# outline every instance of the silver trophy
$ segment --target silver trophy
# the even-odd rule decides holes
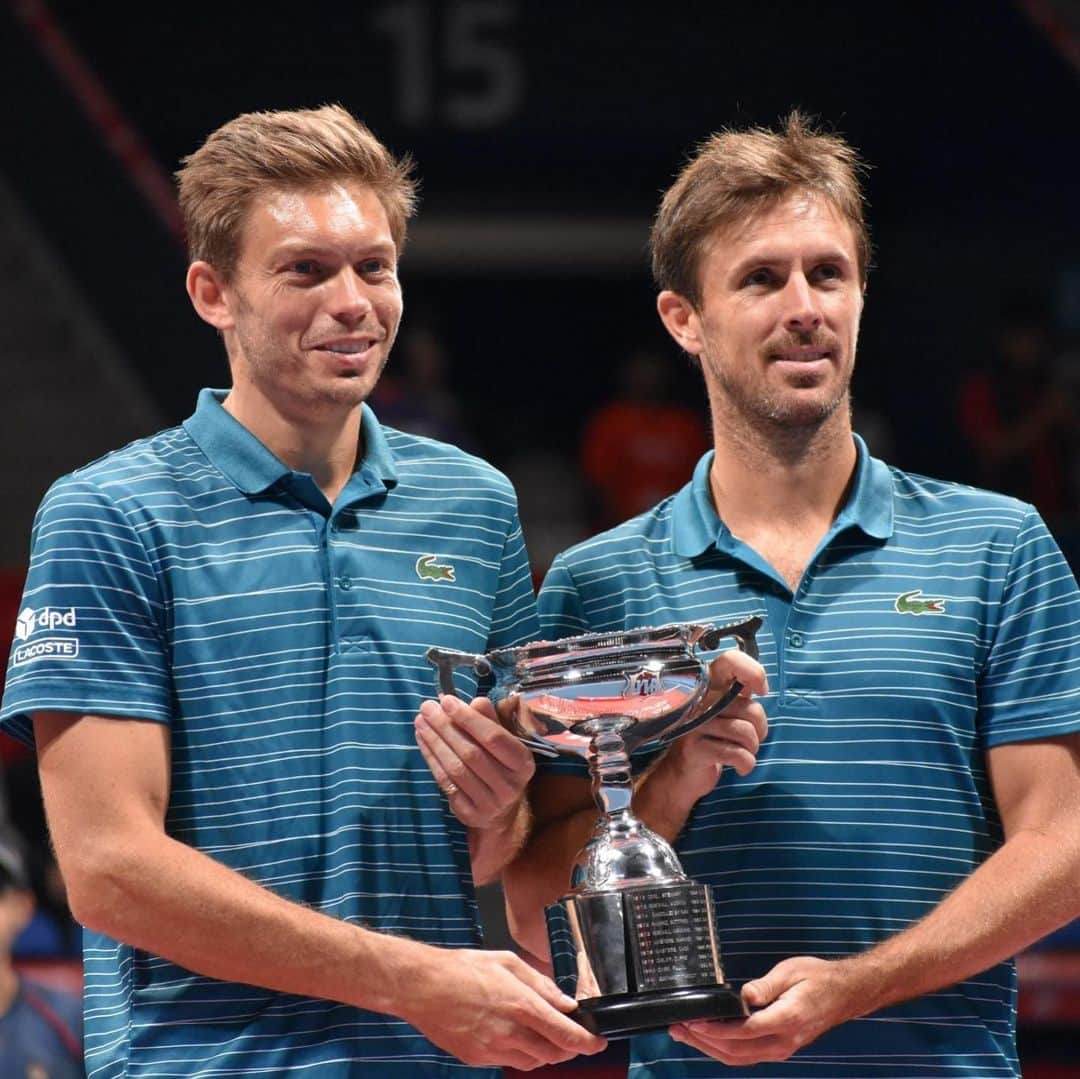
[[[494,681],[489,695],[502,722],[527,745],[542,755],[574,754],[588,760],[594,797],[601,814],[572,871],[570,892],[545,909],[556,983],[579,1002],[575,1018],[594,1033],[613,1038],[699,1018],[728,1019],[746,1015],[740,996],[725,982],[715,930],[710,886],[688,880],[670,844],[642,824],[632,813],[631,753],[640,747],[661,747],[720,713],[742,690],[736,681],[717,699],[710,699],[707,664],[698,652],[712,651],[728,636],[745,652],[757,659],[756,634],[762,619],[755,617],[734,625],[680,624],[583,636],[498,650],[480,656],[432,647],[426,657],[438,670],[440,691],[455,694],[454,669],[464,666]]]

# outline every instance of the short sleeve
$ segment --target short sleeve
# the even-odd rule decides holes
[[[556,556],[542,584],[538,599],[538,606],[541,630],[545,638],[554,640],[590,632],[577,586],[562,554]]]
[[[124,716],[168,722],[171,717],[171,683],[167,661],[164,596],[147,548],[131,519],[104,490],[77,474],[58,481],[46,495],[34,521],[29,570],[9,661],[0,722],[7,733],[27,742],[32,741],[31,712],[44,710]]]
[[[515,505],[503,550],[488,642],[489,650],[527,643],[537,639],[540,635],[530,566],[518,513]]]
[[[979,722],[985,746],[1058,736],[1080,730],[1080,591],[1065,558],[1037,512],[1030,507],[1017,533],[1001,595],[993,637],[979,683]]]
[[[586,622],[577,586],[562,555],[558,555],[554,560],[541,586],[538,603],[541,631],[545,639],[554,640],[590,632],[591,627]],[[570,755],[561,755],[556,758],[537,758],[537,770],[539,774],[552,774],[589,776],[588,766],[582,758]]]

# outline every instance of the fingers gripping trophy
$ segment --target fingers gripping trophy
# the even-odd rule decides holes
[[[575,1016],[589,1031],[611,1038],[700,1018],[740,1018],[746,1014],[739,994],[725,982],[716,935],[711,887],[688,879],[669,843],[646,827],[632,812],[631,754],[638,748],[663,746],[721,713],[743,689],[736,680],[718,699],[710,700],[708,668],[700,653],[715,650],[726,637],[756,660],[756,633],[762,621],[755,617],[733,625],[683,624],[583,636],[504,649],[481,655],[431,648],[426,656],[438,670],[440,691],[455,694],[453,671],[463,666],[495,681],[489,695],[502,722],[525,744],[543,756],[574,755],[587,759],[600,816],[592,836],[575,861],[569,893],[545,909],[556,982],[579,1002]]]

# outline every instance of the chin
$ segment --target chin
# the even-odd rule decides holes
[[[831,397],[827,399],[821,399],[777,401],[770,410],[770,418],[779,425],[792,429],[820,427],[833,417],[841,407],[846,397],[837,398]]]
[[[334,408],[349,407],[356,407],[363,403],[370,394],[372,388],[361,380],[347,380],[343,379],[312,387],[309,399],[314,405]]]
[[[759,414],[776,422],[803,425],[823,422],[831,416],[847,397],[846,389],[839,392],[836,384],[826,385],[819,380],[802,386],[788,384],[780,388],[770,388],[756,397],[756,410]]]

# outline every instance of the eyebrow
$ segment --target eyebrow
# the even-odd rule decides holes
[[[324,256],[328,254],[339,255],[340,249],[330,246],[302,240],[284,242],[273,251],[273,259],[303,256]],[[396,246],[391,242],[375,241],[362,247],[363,256],[386,254],[396,255]]]
[[[764,251],[757,254],[743,259],[732,268],[732,276],[738,276],[753,268],[765,266],[774,266],[791,262],[790,256]],[[828,249],[821,249],[806,260],[811,265],[818,265],[824,263],[839,263],[849,267],[855,264],[853,259],[837,247]]]

